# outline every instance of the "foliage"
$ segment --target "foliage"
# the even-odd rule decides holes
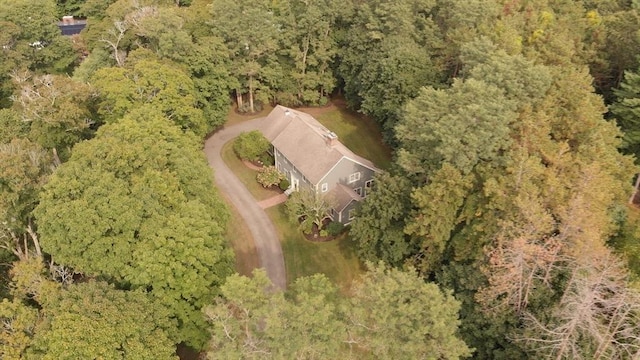
[[[263,187],[268,188],[272,186],[277,185],[284,179],[284,174],[277,170],[275,166],[266,166],[261,168],[258,172],[256,179]]]
[[[71,79],[67,76],[53,75],[38,75],[26,72],[20,76],[13,77],[19,92],[15,97],[14,107],[19,115],[24,134],[28,139],[46,149],[55,149],[63,160],[67,160],[71,147],[76,143],[92,136],[93,132],[92,126],[95,125],[93,109],[93,102],[95,98],[95,91],[91,86]]]
[[[426,283],[412,273],[410,268],[407,272],[396,269],[388,269],[380,265],[376,267],[369,265],[370,269],[354,287],[347,318],[350,326],[350,335],[357,347],[370,353],[376,358],[423,358],[431,356],[436,358],[453,359],[468,357],[471,352],[464,342],[455,337],[460,321],[456,319],[460,304],[450,294],[442,293],[436,284]]]
[[[24,358],[25,352],[32,340],[33,334],[38,323],[38,310],[34,308],[27,306],[19,300],[11,300],[3,298],[0,304],[0,319],[4,325],[0,331],[0,355],[3,359],[12,360],[16,360]]]
[[[110,358],[135,359],[178,359],[175,355],[175,346],[169,338],[166,330],[175,326],[170,320],[170,314],[158,307],[142,291],[125,291],[117,290],[105,283],[91,281],[87,283],[74,284],[61,292],[59,298],[52,302],[43,304],[41,315],[46,319],[38,329],[29,352],[29,357],[40,359]]]
[[[442,168],[435,172],[430,179],[430,183],[422,187],[413,190],[411,196],[412,202],[415,208],[412,212],[404,230],[408,234],[417,239],[412,242],[419,243],[420,249],[413,261],[416,267],[423,273],[427,274],[436,269],[442,261],[442,256],[452,232],[456,226],[466,194],[472,188],[472,181],[469,176],[464,176],[457,170],[447,163],[443,163]]]
[[[222,289],[224,298],[218,299],[217,305],[206,308],[205,313],[212,326],[212,340],[208,358],[285,358],[292,357],[315,358],[336,357],[339,353],[340,347],[336,345],[344,335],[344,326],[339,320],[336,301],[337,289],[322,275],[299,279],[292,287],[288,297],[272,288],[264,271],[255,270],[252,278],[232,275]]]
[[[398,154],[398,164],[409,174],[421,179],[439,168],[441,163],[447,162],[464,174],[469,173],[475,165],[481,162],[497,161],[503,151],[509,147],[509,123],[514,116],[512,104],[505,98],[501,89],[479,80],[470,79],[465,81],[455,81],[451,88],[446,90],[438,90],[431,88],[423,88],[417,98],[408,103],[403,118],[396,127],[396,136],[400,143]]]
[[[441,64],[438,64],[438,50],[441,46],[441,36],[432,18],[432,12],[437,2],[428,0],[404,0],[395,2],[371,1],[354,7],[354,14],[348,17],[349,26],[340,43],[341,58],[338,69],[341,76],[344,80],[345,95],[349,103],[360,111],[371,116],[382,125],[387,140],[392,138],[392,130],[404,103],[415,96],[422,86],[435,85],[441,76]]]
[[[344,230],[344,226],[342,223],[335,221],[331,221],[326,227],[327,234],[332,236],[336,236],[340,234]]]
[[[53,158],[39,146],[25,139],[15,138],[10,143],[0,144],[0,161],[3,165],[0,171],[0,223],[2,223],[2,229],[9,229],[15,232],[19,231],[28,225],[31,212],[37,204],[38,194],[42,186],[53,169]]]
[[[618,124],[624,133],[624,147],[626,152],[635,155],[636,159],[640,158],[640,74],[632,71],[625,72],[624,81],[620,84],[620,88],[615,90],[616,102],[610,106],[610,110],[616,118]]]
[[[57,261],[87,275],[104,276],[125,287],[148,289],[152,298],[167,309],[179,322],[181,332],[170,334],[175,342],[186,341],[196,347],[201,346],[203,320],[198,312],[204,301],[217,292],[217,287],[232,270],[232,255],[226,247],[222,236],[227,218],[227,211],[212,186],[210,170],[203,158],[197,140],[191,135],[182,133],[157,111],[149,109],[140,110],[113,124],[102,126],[95,139],[77,145],[70,160],[58,168],[45,188],[35,213],[38,221],[43,247]]]
[[[332,200],[326,196],[322,196],[309,189],[302,189],[293,193],[289,198],[285,204],[291,222],[298,224],[300,229],[306,234],[311,233],[314,224],[319,231],[323,225],[323,220],[329,217],[330,211],[332,207]]]
[[[375,178],[376,185],[371,194],[366,197],[356,218],[352,223],[349,235],[358,245],[358,254],[361,259],[369,261],[382,261],[395,266],[400,266],[409,255],[415,253],[418,247],[404,232],[405,221],[408,217],[411,206],[410,192],[411,184],[409,180],[401,176],[393,176],[387,173],[383,173]]]
[[[287,179],[285,178],[281,180],[278,185],[280,189],[284,191],[288,189],[290,186],[290,181]]]
[[[386,270],[381,266],[370,270],[352,290],[353,298],[344,298],[325,276],[320,274],[298,279],[285,294],[273,289],[264,271],[255,271],[252,279],[233,274],[222,288],[223,296],[213,305],[204,311],[211,324],[212,339],[208,358],[288,358],[292,356],[307,358],[419,358],[434,354],[437,358],[454,359],[468,356],[470,352],[464,343],[454,336],[459,322],[456,318],[459,305],[451,295],[443,294],[435,284],[427,284],[413,274],[397,270]]]
[[[70,277],[63,279],[64,287],[54,281],[54,268],[60,268],[51,264],[49,273],[45,270],[42,255],[24,257],[13,264],[12,275],[13,300],[3,299],[0,303],[0,317],[5,325],[0,330],[0,354],[6,359],[21,359],[26,358],[45,359],[106,358],[140,359],[145,358],[174,359],[175,345],[169,338],[166,330],[175,327],[167,312],[153,304],[147,295],[140,291],[121,291],[108,284],[91,280],[76,285]]]
[[[270,143],[259,130],[253,130],[253,131],[241,133],[234,141],[233,148],[238,157],[244,160],[253,161],[257,161],[263,153],[267,152],[270,147]]]
[[[184,130],[190,130],[198,136],[204,136],[209,130],[202,110],[197,107],[197,92],[194,83],[186,72],[174,64],[151,59],[141,59],[133,64],[130,68],[103,68],[95,72],[92,77],[92,83],[99,92],[98,107],[98,113],[108,123],[116,121],[128,112],[144,106],[157,108],[163,112],[164,116],[172,120]]]

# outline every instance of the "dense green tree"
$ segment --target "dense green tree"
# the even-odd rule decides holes
[[[460,322],[457,318],[459,304],[451,294],[444,293],[434,284],[425,282],[414,274],[396,269],[387,269],[383,266],[372,267],[354,287],[347,316],[348,331],[350,339],[356,347],[376,358],[427,358],[456,359],[468,357],[471,352],[464,342],[456,337],[457,328]]]
[[[379,266],[369,270],[350,292],[353,296],[348,298],[340,294],[324,275],[319,274],[297,280],[285,295],[275,290],[263,271],[256,271],[251,279],[237,275],[232,275],[222,289],[223,295],[216,304],[207,308],[205,312],[211,324],[212,339],[208,358],[266,358],[270,359],[303,358],[315,359],[336,358],[429,358],[456,359],[469,356],[470,352],[466,345],[456,337],[458,302],[449,294],[443,294],[435,284],[427,284],[413,273]]]
[[[3,327],[0,331],[0,355],[3,359],[10,360],[24,359],[24,355],[32,340],[35,329],[39,322],[38,310],[26,305],[21,300],[17,300],[12,301],[4,297],[0,302],[0,319],[3,323]]]
[[[248,94],[248,111],[255,112],[255,98],[265,103],[272,98],[272,91],[276,88],[275,84],[280,76],[280,67],[276,59],[276,55],[281,35],[278,7],[279,3],[263,0],[255,1],[251,3],[239,2],[228,0],[215,0],[211,5],[210,10],[212,15],[211,24],[218,34],[222,36],[229,50],[232,63],[231,72],[238,81],[239,88],[235,89],[238,108],[242,107],[242,94]]]
[[[233,141],[233,150],[240,159],[251,161],[258,161],[262,155],[268,151],[271,145],[268,139],[258,130],[242,133]]]
[[[411,213],[404,231],[415,239],[411,241],[418,244],[419,250],[414,254],[413,264],[423,273],[428,274],[437,269],[442,262],[442,257],[452,233],[459,222],[461,209],[468,192],[473,186],[472,176],[465,176],[458,170],[447,163],[443,163],[442,168],[438,170],[430,177],[429,184],[412,191],[411,196],[415,210]]]
[[[603,9],[603,4],[598,4],[596,9],[592,10],[594,14],[593,19],[597,22],[599,31],[598,35],[602,43],[598,56],[590,65],[591,70],[597,89],[611,100],[611,89],[619,87],[623,79],[625,71],[634,71],[639,67],[638,54],[640,50],[640,16],[637,5],[615,6],[612,10]]]
[[[170,63],[149,59],[143,59],[132,64],[130,68],[104,68],[96,71],[92,77],[91,82],[99,92],[98,113],[103,116],[106,122],[114,122],[130,111],[144,105],[149,105],[157,108],[184,130],[190,130],[199,136],[204,136],[209,130],[202,110],[197,107],[197,97],[195,84],[182,69]]]
[[[226,209],[213,188],[210,170],[200,152],[198,142],[194,136],[182,133],[156,109],[142,108],[116,123],[101,127],[95,139],[76,146],[70,160],[58,168],[43,192],[36,214],[44,248],[58,262],[86,275],[101,275],[112,279],[121,286],[146,289],[158,303],[168,308],[172,316],[178,320],[180,333],[171,335],[175,342],[186,341],[196,347],[202,346],[204,321],[198,311],[207,299],[217,292],[217,287],[232,270],[232,255],[225,245],[222,236],[228,215]]]
[[[640,76],[637,72],[625,71],[624,81],[620,85],[619,89],[613,90],[616,97],[615,103],[611,105],[610,110],[616,118],[617,122],[624,134],[624,147],[627,152],[636,156],[636,159],[640,158]]]
[[[9,105],[8,98],[12,91],[9,76],[19,70],[45,71],[51,73],[61,73],[70,71],[78,56],[69,38],[62,36],[56,24],[58,20],[55,1],[51,0],[2,0],[0,4],[0,22],[4,31],[0,38],[2,49],[0,56],[0,92],[0,106],[5,107]]]
[[[170,322],[170,314],[150,301],[147,295],[140,291],[126,291],[118,290],[103,282],[90,281],[86,283],[74,284],[60,291],[59,297],[44,305],[41,314],[45,319],[38,329],[29,350],[29,357],[37,359],[62,359],[93,358],[128,359],[178,359],[175,355],[175,345],[169,338],[166,330],[176,326]]]
[[[341,15],[344,4],[333,0],[314,1],[288,0],[288,8],[283,12],[282,23],[285,34],[282,39],[283,55],[283,61],[287,61],[291,67],[284,75],[290,80],[292,86],[291,90],[283,88],[277,96],[278,102],[291,105],[313,105],[324,104],[327,96],[331,93],[336,84],[336,80],[330,66],[335,56],[337,48],[334,34],[336,23]]]
[[[21,232],[30,222],[31,213],[38,201],[38,195],[48,176],[53,171],[54,163],[51,154],[47,153],[39,146],[26,139],[15,138],[10,143],[0,144],[0,162],[3,166],[0,170],[0,233],[6,231]]]
[[[415,253],[418,247],[404,232],[405,221],[408,217],[411,206],[411,182],[403,176],[393,176],[387,173],[377,175],[375,189],[364,201],[356,218],[351,225],[349,233],[352,239],[357,242],[358,254],[361,259],[374,262],[382,261],[395,266],[400,266],[406,258]]]
[[[515,119],[513,103],[506,99],[501,89],[476,79],[470,79],[465,81],[456,80],[451,88],[446,90],[438,90],[431,88],[423,88],[417,98],[408,103],[402,121],[396,126],[396,136],[401,146],[398,152],[398,162],[405,172],[425,181],[425,176],[439,168],[442,162],[447,162],[464,174],[469,173],[475,165],[481,162],[489,162],[498,160],[503,151],[510,146],[509,126]]]
[[[443,46],[443,60],[452,77],[457,77],[465,61],[460,57],[463,46],[483,36],[490,36],[498,33],[494,29],[500,25],[497,24],[500,11],[500,3],[494,0],[471,0],[467,1],[449,0],[437,0],[435,21],[442,32],[446,46]]]
[[[344,81],[345,95],[351,106],[372,117],[384,127],[386,139],[391,139],[391,132],[405,101],[414,97],[421,86],[436,85],[441,77],[442,67],[440,59],[441,36],[432,18],[435,1],[427,0],[386,1],[368,1],[355,7],[354,14],[349,17],[348,31],[341,37],[339,74]]]
[[[222,289],[223,298],[218,299],[218,303],[205,309],[205,313],[211,324],[212,337],[207,358],[214,359],[221,358],[274,359],[299,358],[318,359],[339,357],[344,349],[339,344],[345,337],[345,328],[340,319],[337,302],[338,298],[336,287],[325,277],[321,275],[298,279],[293,285],[289,295],[285,298],[284,294],[274,289],[264,271],[255,271],[251,279],[237,275],[230,276]]]
[[[66,76],[56,75],[35,75],[31,73],[24,73],[24,76],[16,77],[15,81],[19,91],[14,98],[14,107],[19,115],[21,124],[25,129],[24,136],[46,149],[54,151],[61,159],[66,160],[73,145],[81,140],[91,137],[96,123],[93,111],[93,103],[95,99],[95,90],[89,85],[73,80]]]
[[[62,279],[64,286],[54,281],[54,265],[46,272],[41,254],[26,255],[12,265],[12,300],[4,298],[0,304],[0,317],[5,325],[0,330],[0,352],[6,359],[74,359],[79,358],[142,359],[152,358],[165,359],[175,359],[175,345],[168,337],[167,330],[175,327],[166,311],[157,307],[143,291],[124,291],[114,289],[112,285],[92,280],[74,285],[71,276]]]

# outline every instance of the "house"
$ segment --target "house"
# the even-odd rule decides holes
[[[353,219],[358,202],[368,195],[372,187],[374,175],[380,171],[372,162],[354,153],[339,141],[336,134],[327,129],[309,114],[277,105],[266,118],[262,129],[265,136],[272,144],[276,168],[285,174],[291,185],[292,190],[297,191],[303,188],[307,188],[322,196],[330,196],[333,206],[331,213],[332,219],[346,225]]]
[[[82,19],[76,19],[72,16],[63,16],[62,21],[58,22],[58,27],[61,31],[62,35],[67,36],[75,35],[79,34],[85,28],[87,24],[86,20]]]

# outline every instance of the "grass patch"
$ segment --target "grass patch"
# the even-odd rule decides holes
[[[229,126],[249,120],[260,117],[265,117],[270,113],[273,108],[270,104],[266,104],[263,108],[263,110],[257,113],[248,115],[249,114],[240,114],[235,111],[236,107],[235,104],[229,107],[229,111],[226,118],[225,126]]]
[[[257,201],[261,201],[277,195],[281,193],[279,190],[273,189],[266,189],[259,184],[256,179],[257,171],[246,167],[233,151],[233,140],[228,142],[223,146],[221,154],[223,160],[231,170],[240,180],[250,192]]]
[[[290,223],[285,212],[285,206],[282,204],[265,210],[274,224],[282,245],[288,282],[293,283],[297,278],[318,273],[323,273],[344,291],[347,291],[354,279],[363,273],[364,269],[357,257],[355,250],[355,245],[345,234],[338,239],[328,242],[311,242],[306,240],[294,225]]]
[[[370,160],[379,167],[386,170],[391,164],[391,149],[382,142],[382,136],[378,124],[368,118],[347,109],[342,105],[338,105],[318,116],[317,120],[321,123],[328,129],[334,132],[338,135],[339,140],[355,153],[365,158]]]
[[[260,267],[260,263],[253,238],[249,229],[243,219],[229,199],[223,193],[223,197],[228,206],[232,219],[227,226],[226,237],[235,254],[236,271],[242,275],[249,276],[254,269]]]

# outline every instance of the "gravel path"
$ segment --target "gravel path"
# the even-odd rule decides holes
[[[245,221],[253,237],[261,265],[266,271],[273,284],[282,289],[286,289],[286,276],[284,260],[281,246],[273,224],[264,211],[238,178],[229,169],[222,159],[221,152],[223,145],[243,132],[260,129],[264,118],[250,120],[219,130],[205,141],[204,151],[210,165],[214,170],[216,186],[229,197]]]

